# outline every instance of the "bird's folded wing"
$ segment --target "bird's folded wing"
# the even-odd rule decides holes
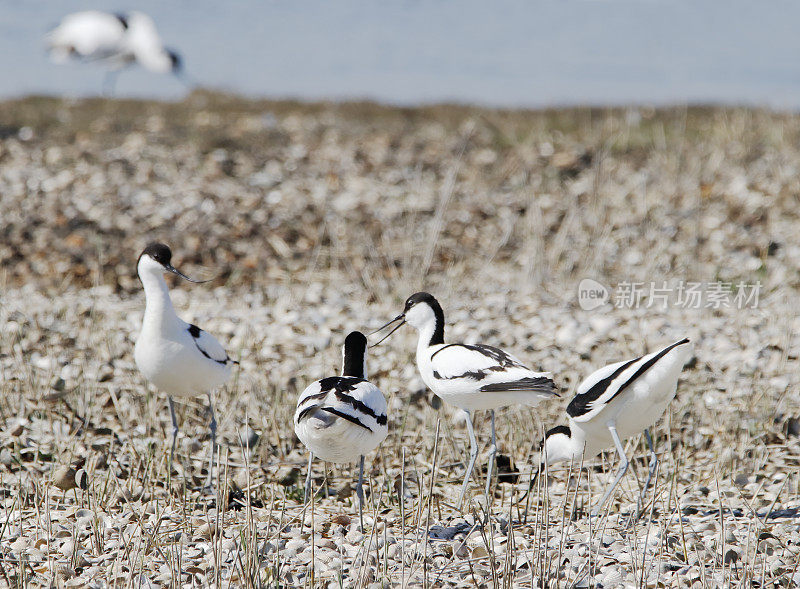
[[[311,401],[318,401],[325,398],[328,392],[327,390],[323,391],[319,380],[310,384],[299,396],[297,404],[298,409],[308,402]]]
[[[372,431],[386,426],[387,420],[385,399],[375,385],[366,381],[349,377],[330,377],[313,383],[301,394],[295,415],[295,422],[299,421],[312,412],[318,410],[337,416],[366,429]]]
[[[607,404],[624,391],[673,349],[678,346],[689,343],[689,340],[681,340],[659,351],[626,361],[615,363],[602,368],[593,373],[579,385],[577,393],[567,408],[568,415],[577,421],[584,421],[592,418]]]
[[[198,349],[204,356],[221,364],[227,364],[230,358],[222,346],[213,336],[194,325],[189,325],[188,330],[194,342]]]
[[[435,351],[431,356],[431,364],[435,378],[446,380],[463,378],[475,380],[483,380],[493,376],[508,375],[513,375],[519,378],[526,376],[536,375],[511,355],[501,350],[490,346],[466,344],[448,344]]]
[[[328,397],[327,404],[340,415],[347,415],[358,421],[359,425],[374,431],[376,427],[385,426],[387,422],[385,399],[376,386],[367,381],[361,380],[351,390],[334,391],[332,398]]]

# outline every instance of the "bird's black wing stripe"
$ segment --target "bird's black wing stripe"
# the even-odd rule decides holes
[[[639,357],[623,364],[609,376],[599,381],[588,391],[582,395],[577,395],[572,401],[567,408],[567,413],[572,417],[577,417],[586,413],[589,409],[589,405],[603,394],[613,380],[633,364],[639,361],[643,357]],[[655,364],[659,360],[675,347],[689,342],[688,337],[682,340],[673,344],[662,350],[641,366],[636,371],[631,377],[621,384],[619,388],[607,402],[609,402],[624,391],[627,387],[641,376]]]
[[[442,347],[431,355],[431,359],[432,359],[439,353],[443,350],[452,347],[456,346],[460,346],[460,344],[447,344]]]
[[[373,430],[363,423],[356,417],[330,407],[320,407],[321,410],[325,411],[338,416],[357,425],[366,429],[371,432]]]
[[[575,396],[566,409],[567,414],[572,417],[577,417],[587,413],[590,409],[590,405],[603,394],[613,380],[634,363],[641,358],[635,358],[623,364],[610,375],[594,384],[589,390],[582,394]]]
[[[547,377],[526,377],[516,381],[493,383],[482,386],[480,390],[484,392],[502,392],[525,391],[549,393],[555,393],[555,386],[553,380]]]
[[[623,383],[617,391],[609,400],[609,402],[626,389],[629,385],[635,381],[651,368],[657,362],[673,349],[678,346],[689,342],[688,338],[684,338],[684,339],[667,347],[658,353],[642,365],[627,381]]]
[[[121,13],[117,13],[113,16],[115,16],[125,30],[127,30],[129,26],[128,21],[128,19],[126,15]]]
[[[361,401],[351,396],[337,390],[335,393],[336,398],[340,401],[351,405],[354,409],[374,418],[379,425],[384,425],[387,421],[386,415],[377,415],[374,410]]]
[[[222,365],[227,365],[228,362],[239,365],[239,361],[232,360],[226,353],[226,358],[223,360],[218,360],[213,358],[205,351],[200,347],[195,340],[195,345],[202,355],[209,359]],[[190,324],[188,330],[193,339],[197,340],[200,336],[203,330],[194,324]]]
[[[467,346],[471,349],[477,351],[490,358],[498,362],[503,367],[522,366],[519,362],[515,360],[508,354],[504,351],[495,347],[481,344],[479,345]]]
[[[300,402],[304,403],[309,400],[317,400],[325,398],[329,393],[331,391],[327,390],[322,390],[321,392],[314,394],[309,395]]]
[[[322,392],[310,395],[309,395],[298,402],[298,408],[303,405],[309,402],[312,402],[312,408],[318,406],[318,404],[313,404],[314,401],[318,401],[323,399],[327,396],[330,391],[322,391]],[[305,409],[301,412],[301,416],[308,411]]]
[[[491,359],[496,362],[502,367],[518,366],[522,367],[522,365],[511,357],[505,352],[495,347],[481,344],[454,344],[445,345],[431,355],[431,360],[439,353],[445,349],[451,347],[460,347],[477,352]]]
[[[308,407],[302,410],[297,416],[296,421],[298,423],[304,419],[308,414],[320,407],[318,404],[313,404]]]
[[[331,390],[336,391],[337,394],[340,393],[354,390],[358,384],[366,380],[357,377],[341,376],[332,376],[320,380],[319,383],[322,390],[330,392]]]
[[[202,355],[211,360],[222,365],[226,365],[230,359],[226,357],[226,359],[224,360],[218,360],[213,358],[205,351],[195,342],[196,347],[200,351]]]
[[[474,380],[481,380],[487,377],[487,373],[481,370],[477,370],[475,371],[468,371],[463,373],[459,375],[449,376],[443,377],[438,371],[434,371],[433,375],[435,379],[442,380],[451,380],[464,378],[468,378]]]

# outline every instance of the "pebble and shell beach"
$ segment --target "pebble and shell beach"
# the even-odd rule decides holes
[[[506,111],[457,106],[394,108],[365,103],[315,104],[250,100],[197,91],[177,103],[32,98],[0,102],[0,586],[536,587],[788,587],[800,584],[800,425],[798,289],[800,285],[800,117],[759,110],[709,108]],[[307,455],[291,429],[296,397],[308,383],[339,371],[341,340],[351,329],[372,330],[401,312],[404,298],[421,288],[435,294],[444,307],[449,341],[492,343],[553,374],[563,397],[554,403],[501,410],[497,420],[501,473],[487,508],[478,471],[463,509],[455,508],[468,444],[462,414],[439,402],[425,388],[413,364],[416,333],[407,327],[370,352],[368,371],[389,401],[389,437],[367,460],[368,490],[364,532],[359,531],[354,485],[357,467],[314,465],[315,501],[304,511],[302,489]],[[626,441],[632,467],[598,519],[587,516],[617,467],[613,451],[583,465],[554,467],[525,499],[543,430],[558,424],[578,382],[599,366],[656,349],[685,336],[695,343],[695,357],[684,370],[676,398],[653,431],[660,462],[655,490],[647,495],[643,518],[631,520],[648,465],[643,439]],[[203,489],[209,443],[204,396],[177,402],[181,432],[172,472],[168,468],[171,429],[166,397],[144,385],[132,356],[145,303],[134,265],[143,246],[154,239],[171,245],[174,265],[209,284],[169,281],[178,314],[214,334],[240,363],[227,387],[214,393],[220,440],[214,489]],[[608,288],[608,302],[590,311],[579,303],[578,284],[589,278]],[[477,413],[481,468],[485,467],[488,415]],[[678,298],[689,282],[701,284],[701,303]]]

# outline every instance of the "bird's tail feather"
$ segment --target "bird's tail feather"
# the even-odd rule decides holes
[[[560,396],[556,390],[555,382],[549,377],[542,376],[538,377],[527,377],[514,381],[510,382],[492,383],[482,386],[480,390],[484,392],[513,392],[517,391],[536,392],[557,397]]]

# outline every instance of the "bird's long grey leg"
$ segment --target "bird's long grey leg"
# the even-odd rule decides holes
[[[616,477],[599,502],[592,510],[591,515],[596,516],[600,509],[619,483],[622,478],[625,474],[629,466],[629,462],[624,452],[624,448],[617,433],[616,427],[612,422],[607,426],[610,432],[616,447],[617,452],[620,458],[620,465]]]
[[[464,480],[458,502],[458,507],[462,504],[469,482],[470,478],[477,456],[478,451],[477,442],[472,423],[472,416],[470,411],[465,411],[467,415],[467,427],[470,440],[470,459],[465,474]]]
[[[357,491],[357,495],[359,503],[359,510],[360,528],[362,534],[364,532],[363,517],[364,496],[363,487],[364,463],[365,460],[363,454],[360,458],[359,474],[358,479]]]
[[[104,76],[103,83],[103,94],[105,98],[112,98],[114,94],[117,77],[119,72],[116,70],[112,70],[107,72]]]
[[[313,453],[309,452],[309,457],[308,461],[307,474],[305,484],[304,496],[304,500],[307,504],[310,498],[310,495],[312,482],[311,475],[312,470]]]
[[[487,475],[485,492],[487,503],[487,511],[488,513],[489,498],[489,494],[492,476],[497,452],[495,428],[495,411],[490,409],[491,421],[491,444],[489,452],[489,459],[487,469]]]
[[[312,483],[311,473],[312,471],[313,453],[309,452],[309,456],[307,468],[307,473],[304,492],[304,503],[302,512],[300,518],[300,527],[301,531],[304,524],[306,511],[312,499],[311,491]]]
[[[643,495],[647,490],[657,468],[659,462],[658,457],[655,451],[651,435],[648,429],[645,429],[644,433],[650,453],[649,472],[644,486]]]
[[[168,396],[169,406],[172,424],[172,443],[171,447],[169,467],[171,473],[176,446],[176,442],[179,429],[175,412],[174,406],[174,402],[172,396]]]
[[[209,425],[211,440],[211,446],[209,464],[207,486],[211,488],[213,481],[213,476],[214,456],[216,441],[217,422],[216,421],[211,395],[209,392],[209,409],[211,417]]]
[[[644,504],[644,498],[657,468],[658,464],[658,459],[650,433],[648,429],[644,429],[644,435],[647,442],[650,454],[649,469],[639,500],[640,506]]]

